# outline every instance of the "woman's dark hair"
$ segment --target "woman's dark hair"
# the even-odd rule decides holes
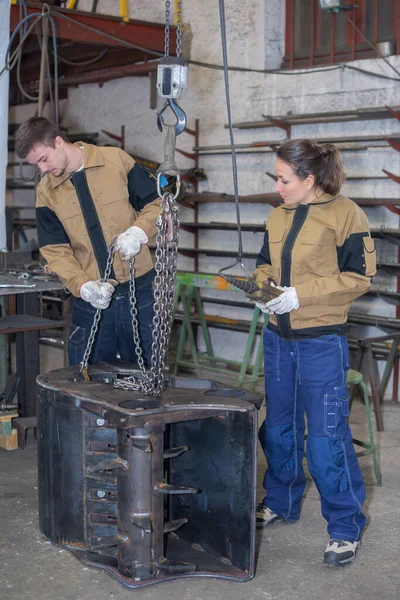
[[[37,144],[43,144],[47,146],[55,147],[55,138],[59,136],[66,141],[68,141],[63,132],[51,121],[43,117],[32,117],[21,124],[18,129],[15,136],[15,148],[16,152],[21,159],[24,159],[34,147]]]
[[[345,174],[340,154],[336,147],[332,144],[327,143],[323,144],[318,144],[306,139],[298,139],[289,141],[280,146],[277,152],[277,158],[290,165],[296,175],[302,180],[306,179],[309,175],[313,175],[315,179],[315,186],[321,189],[326,193],[335,195],[339,192],[345,178]]]

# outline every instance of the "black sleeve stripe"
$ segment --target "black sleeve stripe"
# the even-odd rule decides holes
[[[256,267],[258,267],[264,264],[268,264],[271,265],[271,261],[269,247],[269,240],[268,231],[265,231],[263,245],[260,252],[257,257],[256,262]]]
[[[134,209],[139,212],[149,203],[152,202],[158,198],[157,187],[156,181],[153,175],[143,168],[142,166],[135,164],[128,174],[128,184],[129,200]]]
[[[69,238],[62,224],[55,213],[47,207],[36,208],[36,216],[39,248],[49,245],[66,244],[70,244]]]
[[[338,265],[341,272],[353,272],[365,276],[366,272],[364,253],[363,237],[369,236],[369,232],[353,233],[346,239],[343,245],[337,248]]]

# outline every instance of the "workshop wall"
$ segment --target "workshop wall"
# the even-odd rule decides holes
[[[398,105],[399,83],[344,69],[332,70],[328,68],[317,73],[291,74],[268,74],[231,71],[229,75],[233,121],[260,120],[262,114],[279,116],[288,112],[305,113]],[[68,101],[62,112],[62,123],[72,131],[100,131],[104,129],[118,133],[122,124],[126,126],[126,148],[129,152],[158,161],[162,159],[161,138],[156,125],[156,111],[150,109],[150,82],[147,76],[110,81],[101,86],[92,84],[69,89]],[[284,52],[285,17],[283,0],[229,0],[225,6],[229,65],[258,69],[279,68]],[[188,115],[188,126],[193,128],[195,118],[200,119],[200,142],[202,146],[229,143],[223,74],[221,70],[189,66],[189,87],[180,103]],[[184,45],[186,58],[222,65],[220,26],[217,0],[183,0]],[[274,183],[264,172],[274,170],[274,153],[237,156],[240,195],[256,194],[274,191]],[[292,137],[345,136],[371,134],[393,133],[399,130],[399,123],[394,119],[380,121],[296,126],[292,131]],[[351,175],[382,174],[382,167],[400,175],[400,154],[389,148],[375,148],[365,151],[343,153],[346,170]],[[209,180],[200,186],[201,191],[233,193],[231,159],[229,154],[201,157],[200,164],[205,170]],[[344,183],[343,192],[351,197],[398,197],[399,186],[388,178]],[[238,360],[246,344],[246,335],[214,329],[211,334],[218,355]],[[160,0],[149,2],[130,0],[130,18],[160,22],[164,22],[164,2]],[[204,231],[199,234],[199,247],[219,249],[237,249],[237,239],[231,232]],[[199,208],[199,219],[204,222],[217,221],[235,222],[234,204],[202,204]],[[283,130],[272,128],[256,130],[235,131],[235,142],[241,143],[273,139],[285,139]],[[367,211],[371,226],[399,226],[399,218],[384,207],[371,207]],[[369,299],[358,300],[355,308],[360,311],[389,316],[395,316],[395,307],[382,301]],[[245,204],[241,208],[242,222],[264,223],[268,217],[270,206]],[[394,73],[380,58],[350,63],[364,69],[393,77]],[[230,317],[251,318],[251,310],[241,310],[209,304],[205,312]],[[213,272],[232,261],[225,259],[199,257],[199,271]],[[244,250],[257,252],[261,246],[263,234],[243,233]],[[109,0],[99,0],[98,11],[118,15],[119,3]],[[381,257],[396,260],[397,247],[377,241]],[[381,287],[395,289],[396,279],[380,273],[374,282]],[[176,145],[191,152],[193,138],[182,133]],[[193,267],[193,260],[180,256],[179,267],[190,271]],[[192,234],[181,232],[181,246],[192,245]],[[192,167],[191,162],[178,154],[178,164],[183,168]],[[93,0],[81,0],[79,8],[90,10]],[[191,220],[191,210],[181,209],[182,220]],[[400,69],[400,57],[395,56],[388,59],[396,68]],[[100,143],[110,143],[109,138],[101,133]],[[245,261],[250,272],[254,267],[253,261]],[[238,294],[225,295],[238,300]]]

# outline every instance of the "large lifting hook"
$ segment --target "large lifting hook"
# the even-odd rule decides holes
[[[186,126],[187,121],[185,112],[183,110],[174,100],[169,98],[165,102],[161,110],[157,114],[157,124],[160,131],[162,132],[164,123],[162,115],[169,105],[177,120],[175,127],[175,132],[176,136],[183,132]]]

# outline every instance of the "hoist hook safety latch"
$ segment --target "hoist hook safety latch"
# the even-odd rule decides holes
[[[172,99],[167,99],[162,108],[157,114],[157,124],[160,131],[162,132],[164,122],[162,116],[168,105],[176,117],[177,121],[175,125],[175,132],[176,136],[183,132],[186,126],[186,115],[182,108]]]

